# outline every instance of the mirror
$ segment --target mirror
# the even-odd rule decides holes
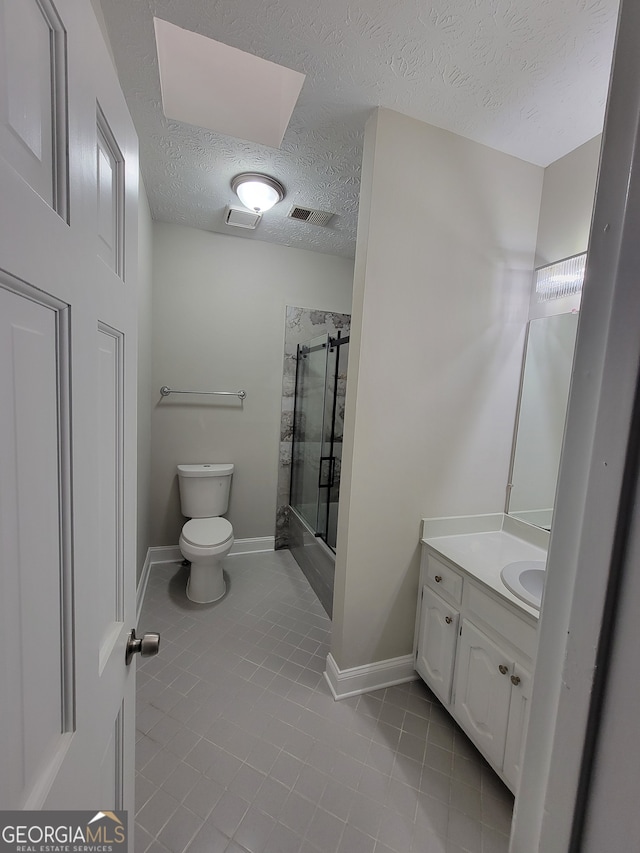
[[[513,451],[507,512],[524,521],[549,530],[551,525],[569,391],[578,321],[578,313],[565,313],[532,320],[529,323],[522,378],[517,425]]]

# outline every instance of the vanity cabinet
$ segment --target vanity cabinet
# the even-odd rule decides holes
[[[493,593],[472,577],[466,575],[424,546],[423,551],[415,643],[415,668],[492,766],[515,794],[518,785],[522,747],[528,722],[531,676],[537,643],[537,626],[535,618]]]

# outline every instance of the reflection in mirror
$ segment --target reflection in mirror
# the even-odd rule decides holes
[[[529,523],[548,529],[551,525],[568,398],[578,320],[578,313],[566,313],[532,320],[529,324],[515,442],[510,480],[510,488],[507,510],[509,514]]]

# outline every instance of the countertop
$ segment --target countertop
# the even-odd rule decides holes
[[[523,529],[505,515],[467,517],[469,523],[465,525],[465,516],[454,519],[424,519],[422,542],[454,564],[464,573],[482,583],[526,613],[538,618],[540,612],[512,594],[502,581],[500,575],[502,568],[509,563],[522,560],[547,560],[547,548],[543,545],[549,540],[542,530],[526,530],[532,526],[523,523]],[[447,531],[447,535],[434,535]]]

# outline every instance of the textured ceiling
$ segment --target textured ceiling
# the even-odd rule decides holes
[[[321,0],[100,0],[121,82],[140,137],[142,171],[154,218],[212,231],[347,256],[354,254],[364,122],[373,107],[384,106],[545,167],[594,136],[602,129],[618,4],[618,0],[430,0]],[[154,16],[308,75],[280,149],[269,148],[164,118],[162,110],[153,23]],[[223,224],[224,206],[238,203],[230,188],[231,177],[244,171],[265,171],[286,185],[287,198],[264,216],[256,231],[239,231]],[[337,213],[327,228],[286,218],[292,203]]]

